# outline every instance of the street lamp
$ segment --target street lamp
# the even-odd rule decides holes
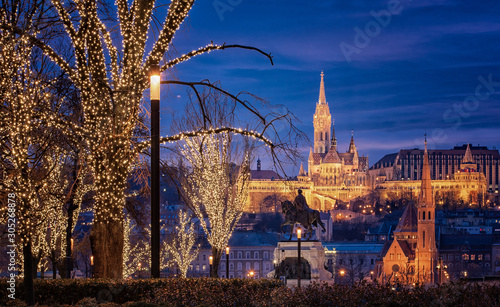
[[[93,279],[94,275],[94,257],[92,254],[90,258],[91,270],[91,276]]]
[[[247,275],[248,278],[253,279],[254,275],[254,272],[253,271],[249,271],[249,273]]]
[[[301,246],[301,228],[298,228],[297,231],[298,250],[298,269],[297,284],[300,289],[301,285]]]
[[[343,270],[340,271],[341,278],[342,284],[344,280],[343,280],[345,273],[345,271]]]
[[[226,278],[229,279],[229,252],[230,248],[228,245],[226,248]]]
[[[212,273],[213,260],[213,256],[211,254],[209,257],[209,267],[210,271],[209,275],[211,278],[213,274]]]
[[[160,154],[159,139],[160,141],[159,130],[159,121],[160,85],[160,69],[158,64],[153,64],[150,68],[150,90],[151,112],[151,274],[153,278],[160,278],[160,184],[159,180]]]
[[[141,263],[139,263],[138,266],[138,278],[141,279]]]
[[[372,271],[370,272],[371,278],[372,282],[373,280],[373,276],[374,272]]]

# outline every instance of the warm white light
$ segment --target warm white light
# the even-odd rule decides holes
[[[213,263],[213,256],[209,256],[209,264],[212,265]]]
[[[297,238],[300,239],[301,239],[301,229],[299,229],[301,228],[297,229]]]
[[[150,86],[150,99],[153,100],[159,100],[160,98],[160,74],[159,65],[151,65],[151,74],[150,81],[151,79]]]

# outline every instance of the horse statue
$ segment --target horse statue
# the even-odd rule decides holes
[[[285,217],[285,221],[281,225],[281,230],[284,234],[283,226],[290,225],[290,236],[289,240],[291,240],[292,236],[293,229],[295,224],[299,223],[308,230],[304,234],[304,239],[308,233],[307,241],[311,238],[313,229],[312,226],[318,227],[318,223],[322,228],[324,233],[326,231],[324,225],[321,220],[319,211],[310,209],[302,211],[297,210],[294,204],[291,201],[287,200],[281,203],[282,207],[282,211]]]

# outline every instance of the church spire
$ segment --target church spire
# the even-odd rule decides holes
[[[321,71],[321,75],[320,90],[318,104],[327,104],[326,101],[325,91],[324,82],[324,75],[323,71]]]
[[[298,176],[306,176],[306,175],[305,171],[303,167],[303,163],[301,161],[301,164]]]
[[[356,147],[354,141],[353,134],[353,130],[351,130],[351,139],[348,151],[348,153],[355,153],[356,151]]]
[[[427,140],[425,134],[425,148],[424,155],[422,172],[421,189],[421,194],[420,205],[427,207],[433,206],[434,204],[432,193],[431,177],[429,163],[427,145]]]

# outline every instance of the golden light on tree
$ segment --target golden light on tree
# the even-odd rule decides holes
[[[241,217],[248,194],[247,188],[249,177],[249,153],[243,149],[244,154],[237,167],[232,160],[232,137],[228,132],[215,135],[210,135],[185,139],[185,143],[181,148],[182,154],[189,164],[190,170],[181,186],[183,197],[198,218],[212,248],[212,253],[214,260],[212,276],[216,276],[221,256],[227,245],[236,224]]]
[[[168,252],[168,254],[172,256],[172,260],[179,268],[182,277],[185,278],[190,264],[195,260],[198,255],[200,246],[196,244],[197,235],[193,223],[191,223],[191,218],[188,213],[181,210],[179,213],[179,223],[176,227],[176,234],[170,242],[164,241],[164,246]]]

